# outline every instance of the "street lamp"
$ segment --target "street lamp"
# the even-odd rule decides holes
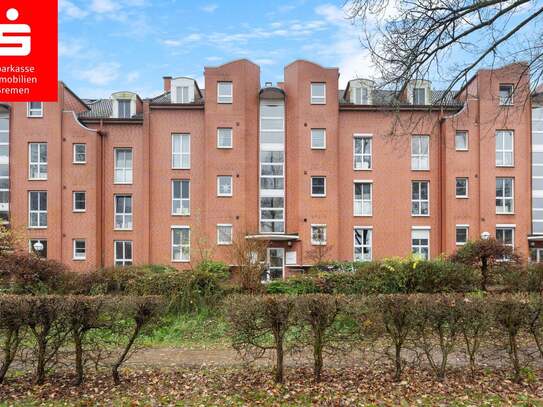
[[[481,238],[484,240],[488,240],[490,237],[490,233],[486,231],[485,231],[481,233]]]
[[[42,242],[40,241],[36,241],[33,246],[34,249],[37,255],[40,256],[42,251],[44,248],[44,246]]]

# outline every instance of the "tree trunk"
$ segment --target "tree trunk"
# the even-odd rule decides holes
[[[9,331],[5,339],[4,346],[4,359],[0,368],[0,384],[3,383],[5,377],[10,366],[14,359],[18,347],[20,342],[19,335],[19,329],[15,329],[10,331]]]
[[[125,360],[135,340],[139,334],[142,325],[136,324],[135,328],[123,352],[118,359],[114,364],[112,368],[112,375],[115,385],[120,385],[120,376],[118,370]]]
[[[395,342],[395,376],[394,378],[396,382],[400,382],[401,378],[402,367],[401,356],[401,344],[397,342],[396,344]]]
[[[43,339],[38,339],[38,350],[36,370],[35,377],[35,384],[43,384],[45,380],[45,375],[46,353],[46,345]]]
[[[82,333],[78,331],[77,327],[74,327],[73,332],[73,337],[75,349],[75,357],[76,373],[76,377],[75,384],[78,385],[82,384],[84,379],[83,353],[82,342]]]
[[[488,275],[488,260],[486,257],[482,257],[481,261],[482,261],[481,269],[482,277],[481,284],[481,288],[483,291],[487,291]]]
[[[315,337],[314,350],[313,348],[314,358],[314,378],[316,382],[320,382],[321,380],[321,376],[323,364],[322,347],[322,341],[320,337],[316,338]]]
[[[283,337],[278,335],[276,337],[276,358],[275,381],[277,383],[283,383],[284,378],[283,371],[284,370],[283,363],[284,358],[283,341]]]

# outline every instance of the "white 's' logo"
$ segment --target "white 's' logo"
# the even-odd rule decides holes
[[[31,39],[30,35],[31,31],[30,26],[26,24],[0,24],[0,56],[26,56],[30,54],[31,48]],[[17,20],[19,16],[18,10],[14,8],[10,8],[6,13],[7,20],[13,21]],[[22,35],[13,35],[15,34],[24,34]]]

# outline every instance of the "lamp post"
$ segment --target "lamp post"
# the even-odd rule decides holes
[[[490,237],[490,233],[486,231],[485,231],[481,233],[481,238],[484,240],[488,240]]]
[[[44,246],[42,242],[40,241],[36,241],[33,246],[33,247],[35,251],[39,258],[40,256],[41,258],[41,253],[44,248]]]

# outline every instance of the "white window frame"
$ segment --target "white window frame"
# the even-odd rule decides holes
[[[46,229],[48,226],[48,195],[47,191],[28,191],[28,229]],[[31,209],[31,195],[32,193],[42,194],[46,194],[46,206],[45,210],[40,207],[38,209],[34,210]],[[38,225],[31,225],[31,213],[36,213],[38,217]],[[45,214],[45,223],[44,225],[40,223],[40,219],[42,214]],[[40,195],[38,195],[38,207],[40,200]]]
[[[114,230],[120,231],[129,230],[133,230],[133,198],[131,194],[115,194],[113,203],[114,207]],[[117,198],[130,198],[131,204],[131,212],[118,212]],[[122,227],[117,227],[117,219],[119,216],[122,220]],[[129,218],[130,224],[128,221]]]
[[[187,85],[183,85],[181,86],[176,86],[176,99],[175,103],[181,104],[185,104],[190,102],[190,95],[189,97],[190,87]],[[183,94],[186,89],[186,95]],[[187,97],[185,99],[184,95],[185,96]]]
[[[134,158],[133,149],[129,147],[114,147],[114,184],[121,185],[129,185],[133,184],[133,178]],[[124,150],[126,156],[126,152],[130,151],[131,157],[131,162],[132,164],[130,168],[126,167],[120,167],[117,158],[117,153]],[[117,171],[122,171],[123,176],[122,179],[124,180],[117,180]],[[128,174],[130,179],[127,182]],[[123,160],[126,162],[126,158]]]
[[[87,162],[87,147],[86,143],[74,143],[73,146],[73,159],[72,163],[75,164],[86,164]],[[77,158],[77,147],[79,146],[83,146],[84,150],[83,154],[84,154],[85,159],[82,161],[78,161]]]
[[[77,261],[82,261],[86,260],[86,240],[84,239],[73,239],[73,255],[72,260]],[[77,247],[77,243],[81,243],[81,241],[84,245],[84,253],[82,254],[78,254]]]
[[[231,81],[218,81],[217,84],[217,103],[220,104],[232,104],[233,102],[233,82]],[[221,88],[221,84],[229,84],[230,86],[230,93],[228,94],[221,94],[220,92]]]
[[[516,225],[514,224],[497,224],[495,228],[495,236],[498,241],[502,242],[503,245],[510,247],[515,250],[515,241]],[[511,230],[512,232],[512,243],[510,244],[503,243],[503,240],[499,239],[498,240],[497,233],[498,235],[497,231],[499,230]]]
[[[232,149],[233,147],[233,128],[231,127],[218,127],[217,130],[217,148],[220,149]],[[221,131],[225,131],[228,130],[230,134],[230,141],[229,145],[221,145],[221,140],[220,133]]]
[[[43,102],[27,102],[27,117],[30,118],[43,118],[44,111],[44,107]],[[40,108],[31,108],[31,103],[40,103]]]
[[[424,87],[413,87],[412,92],[412,104],[420,106],[428,104],[426,98],[426,88]],[[416,103],[416,99],[417,91],[422,91],[423,97],[423,103]]]
[[[233,195],[233,176],[229,175],[218,175],[217,178],[217,197],[232,197]],[[223,180],[224,179],[229,179],[230,183],[230,193],[222,193],[221,190],[221,180]]]
[[[326,104],[326,83],[324,82],[311,82],[310,87],[310,104],[318,105],[322,105]],[[324,94],[325,95],[321,96],[314,95],[314,86],[320,86],[318,85],[322,85],[324,89]]]
[[[496,214],[503,215],[507,215],[514,214],[515,210],[515,179],[512,177],[497,177],[496,182],[499,180],[505,182],[505,180],[511,180],[511,197],[504,196],[498,197],[496,189],[496,200],[501,199],[504,203],[500,206],[496,206]],[[510,200],[512,204],[510,212],[505,211],[506,206],[505,204],[506,200]],[[502,190],[505,191],[505,187],[502,187]],[[504,209],[501,211],[497,208]]]
[[[172,133],[171,138],[172,164],[172,169],[191,169],[191,135],[188,133]],[[175,143],[174,140],[179,137],[179,143],[180,151],[175,151],[174,147]],[[184,152],[183,148],[186,144],[188,147],[188,152]],[[188,158],[188,164],[183,165],[184,161],[184,158]],[[179,165],[176,165],[176,158],[180,159],[179,160]]]
[[[114,240],[114,261],[115,267],[124,267],[133,265],[133,259],[134,255],[133,251],[134,247],[132,240]],[[129,258],[124,257],[126,252],[126,247],[128,243],[131,247],[130,251],[132,256]],[[117,248],[118,243],[122,243],[122,258],[118,257]]]
[[[117,99],[117,109],[118,109],[117,113],[117,117],[121,119],[129,119],[133,116],[132,109],[132,100],[130,99],[124,99],[120,98],[122,99]],[[127,103],[128,107],[128,115],[123,115],[127,112],[123,112],[121,115],[122,110],[122,106],[126,106]]]
[[[327,138],[326,129],[324,128],[313,128],[310,130],[311,144],[311,149],[316,150],[325,150],[326,148],[327,142]],[[322,132],[323,136],[323,145],[321,146],[316,146],[314,142],[314,132]]]
[[[428,226],[414,226],[411,230],[411,251],[413,255],[420,254],[420,249],[427,247],[428,249],[428,256],[426,260],[430,260],[431,258],[431,228]],[[423,245],[414,245],[413,242],[414,236],[413,238],[414,232],[419,232],[424,230],[427,234],[427,239],[428,241],[427,246]],[[418,252],[415,252],[414,248],[418,248]]]
[[[469,151],[469,132],[466,130],[457,130],[455,133],[455,150],[458,151]],[[464,134],[465,136],[465,148],[458,148],[457,141],[456,142],[458,134]]]
[[[427,135],[412,135],[411,140],[411,170],[416,171],[430,171],[430,137]],[[420,151],[422,151],[423,144],[422,141],[426,139],[427,145],[427,154],[419,152],[420,153],[415,154],[413,149],[414,143],[416,140]],[[427,167],[423,168],[421,164],[426,157]],[[416,166],[415,163],[419,163]]]
[[[414,217],[426,217],[430,216],[430,182],[426,180],[413,180],[411,183],[411,215]],[[428,196],[427,199],[423,199],[420,197],[421,193],[421,187],[422,183],[426,183],[427,185]],[[419,198],[414,200],[413,195],[414,183],[419,183]],[[428,211],[427,215],[422,213],[422,203],[427,202]],[[415,201],[419,203],[419,209],[418,213],[414,213],[413,210]]]
[[[360,105],[368,105],[369,103],[369,96],[370,90],[368,86],[354,86],[352,87],[353,97],[353,104]],[[365,94],[364,96],[364,92],[365,90]]]
[[[355,180],[353,183],[353,216],[358,217],[368,217],[373,216],[373,180]],[[362,184],[362,198],[357,200],[356,196],[356,184]],[[364,185],[369,185],[370,191],[370,199],[364,199]],[[369,212],[364,214],[364,208],[366,208],[369,207]],[[357,207],[361,207],[361,211],[357,213]]]
[[[28,145],[28,161],[29,165],[28,170],[28,179],[33,181],[48,180],[48,142],[30,142]],[[38,161],[33,163],[32,158],[32,147],[37,145],[38,151]],[[41,149],[45,146],[46,160],[45,162],[41,162]],[[34,166],[38,167],[37,168],[37,177],[31,177],[32,172],[31,168]],[[45,172],[42,171],[42,169],[45,165]]]
[[[217,224],[217,245],[232,245],[233,241],[233,225],[231,224]],[[225,241],[221,239],[221,228],[229,228],[230,232],[229,236],[229,240]]]
[[[373,164],[373,159],[372,155],[373,151],[373,134],[353,134],[353,170],[360,171],[367,171],[372,170]],[[369,158],[369,168],[357,168],[357,158],[360,158],[362,165],[364,162],[364,158]],[[356,144],[359,139],[362,143],[362,153],[356,153]],[[368,141],[370,153],[364,153],[364,141]]]
[[[455,244],[458,246],[462,246],[466,244],[469,240],[469,225],[467,224],[456,224],[455,229]],[[460,229],[465,229],[466,231],[466,241],[464,242],[459,242],[457,232]]]
[[[311,236],[311,244],[317,246],[323,246],[327,245],[327,225],[325,224],[311,224],[311,230],[310,228]],[[318,241],[314,239],[314,230],[318,229],[319,228],[323,230],[323,240]]]
[[[320,198],[322,197],[326,197],[327,187],[327,183],[326,176],[311,176],[310,179],[310,189],[311,197],[316,197]],[[324,179],[324,193],[322,194],[317,194],[313,192],[313,180],[317,178],[321,178]]]
[[[86,203],[87,202],[86,197],[86,191],[73,191],[72,194],[72,198],[73,204],[72,208],[74,213],[82,213],[86,212],[87,208]],[[76,201],[77,203],[76,196],[78,194],[83,194],[84,199],[83,201],[84,205],[84,209],[77,209],[76,206]]]
[[[171,205],[172,216],[190,216],[191,205],[190,201],[191,191],[191,184],[190,179],[174,179],[171,183],[171,187],[172,207]],[[174,212],[174,202],[179,200],[181,211],[183,208],[183,203],[184,201],[188,202],[188,208],[186,213],[178,213]],[[174,183],[181,182],[181,187],[180,189],[181,193],[181,198],[174,198]],[[182,198],[182,182],[188,182],[188,198]]]
[[[495,135],[496,151],[496,167],[514,167],[515,160],[514,153],[514,146],[515,136],[513,130],[497,130]],[[511,136],[511,150],[505,148],[503,142],[501,146],[498,146],[498,133],[503,135],[507,134]],[[511,153],[511,163],[504,163],[507,153]],[[502,164],[498,164],[498,160],[497,159],[498,155],[501,155]]]
[[[191,242],[191,231],[189,226],[185,225],[178,226],[171,226],[171,263],[186,263],[190,262]],[[188,230],[188,244],[183,244],[181,239],[181,243],[178,245],[174,245],[174,234],[176,230]],[[183,252],[183,248],[188,248],[188,255],[179,259],[174,259],[174,252],[178,248],[182,256]]]
[[[455,180],[455,197],[459,199],[467,199],[469,196],[469,178],[467,177],[456,177]],[[465,195],[458,195],[457,192],[457,184],[458,180],[465,180],[466,188],[465,186],[466,191]]]
[[[500,106],[512,106],[513,104],[514,89],[514,85],[513,84],[501,83],[503,84],[499,84],[499,102]],[[508,98],[504,99],[502,99],[501,92],[501,88],[503,87],[507,87],[510,89],[510,93]]]
[[[357,262],[372,261],[373,257],[373,226],[353,226],[353,261]],[[362,244],[357,246],[356,239],[356,234],[357,230],[362,230]],[[365,245],[363,239],[364,233],[364,229],[370,232],[369,244]],[[369,259],[365,259],[363,258],[365,246],[369,248]],[[359,248],[362,250],[362,258],[357,258],[356,249]]]

